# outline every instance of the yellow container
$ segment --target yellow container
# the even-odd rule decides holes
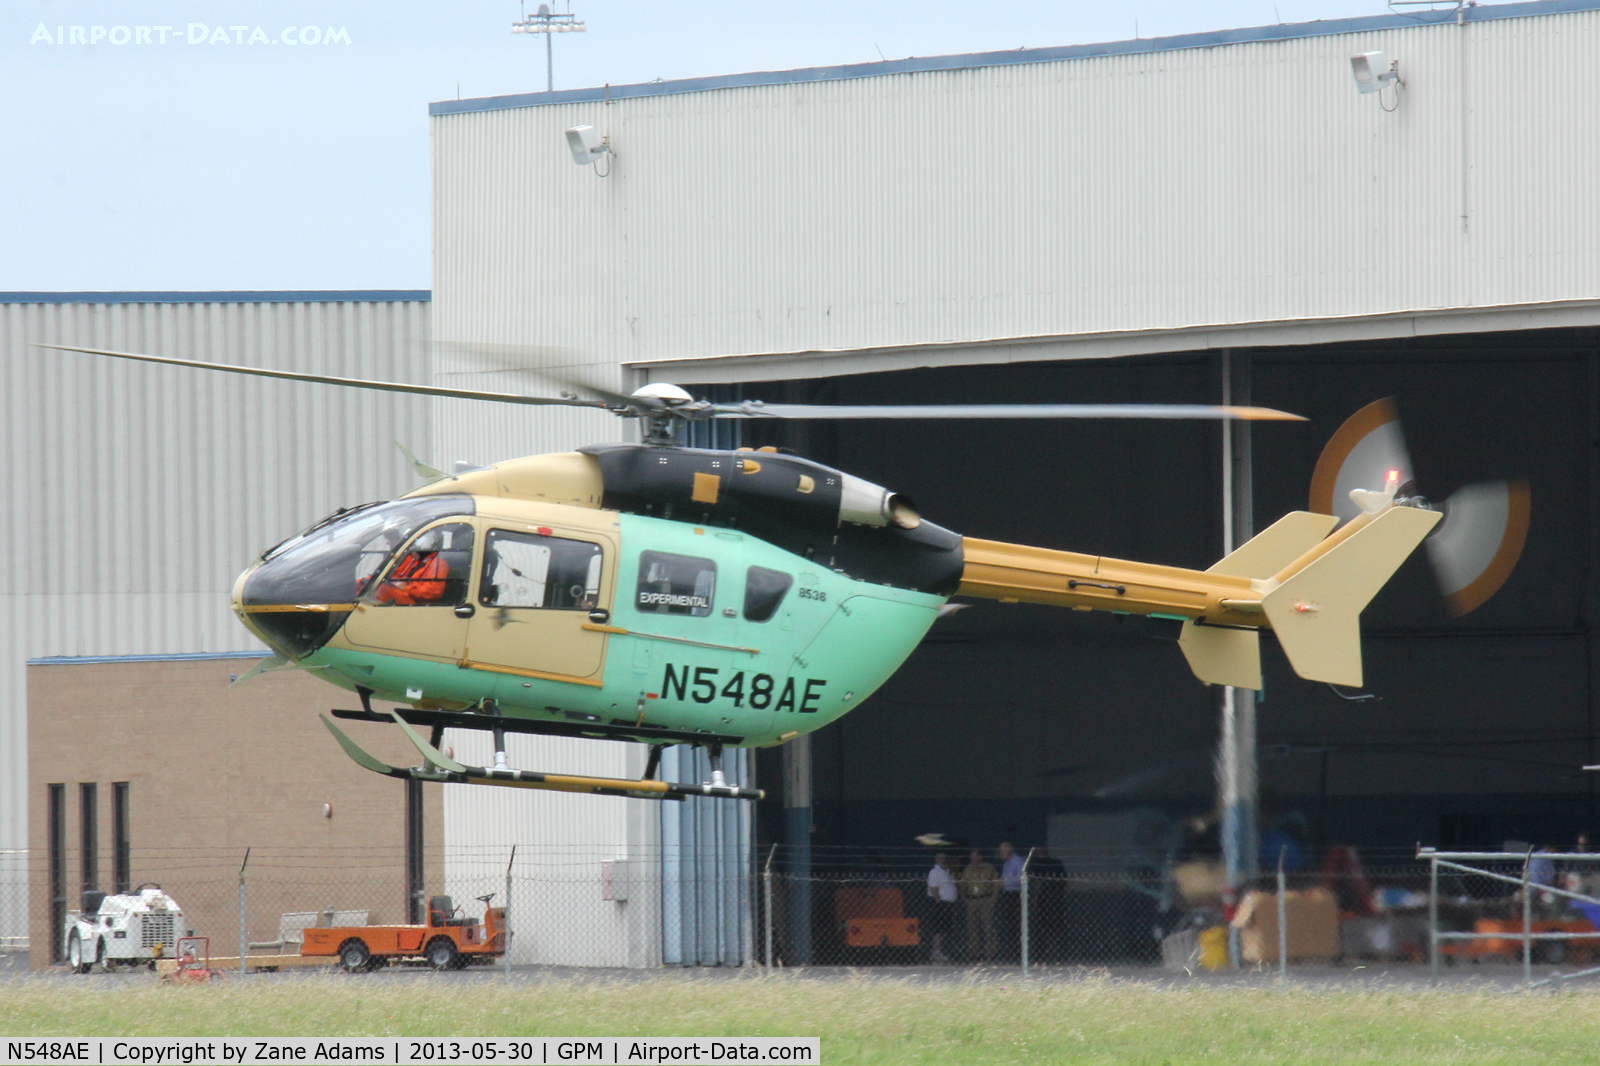
[[[1207,970],[1216,971],[1225,968],[1228,964],[1228,931],[1226,926],[1214,926],[1203,930],[1199,934],[1198,941],[1200,949],[1199,961]]]

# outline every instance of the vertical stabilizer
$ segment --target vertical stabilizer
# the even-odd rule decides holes
[[[1359,687],[1363,682],[1360,642],[1359,616],[1364,607],[1441,519],[1440,513],[1407,506],[1391,506],[1325,551],[1318,546],[1306,554],[1315,556],[1298,570],[1291,568],[1281,585],[1263,597],[1262,606],[1294,671],[1305,679]]]

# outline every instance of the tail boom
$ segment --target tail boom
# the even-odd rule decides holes
[[[1441,519],[1439,513],[1384,500],[1381,509],[1365,512],[1331,534],[1334,517],[1294,511],[1206,572],[970,538],[964,540],[965,570],[956,595],[1168,618],[1184,622],[1179,643],[1195,675],[1208,683],[1260,689],[1258,630],[1274,629],[1295,673],[1309,680],[1359,686],[1362,682],[1359,617],[1363,608]]]
[[[1250,578],[965,537],[963,546],[965,565],[957,595],[1011,602],[1040,603],[1086,610],[1103,610],[1184,620],[1201,619],[1219,625],[1262,626],[1264,619],[1260,604],[1263,594],[1254,587]]]

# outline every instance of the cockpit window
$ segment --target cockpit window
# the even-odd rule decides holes
[[[471,524],[451,522],[429,527],[409,544],[376,587],[374,598],[379,605],[412,606],[455,606],[466,602],[475,533]]]
[[[381,571],[394,551],[419,528],[442,517],[473,514],[475,507],[471,496],[438,495],[404,499],[362,508],[323,521],[274,549],[246,581],[242,597],[244,606],[291,604],[326,604],[355,602],[366,592],[374,576]]]

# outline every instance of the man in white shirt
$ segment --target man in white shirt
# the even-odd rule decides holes
[[[957,880],[948,867],[948,857],[943,851],[935,855],[935,863],[927,875],[927,894],[930,900],[928,927],[930,935],[930,961],[940,963],[949,961],[943,950],[945,935],[954,931],[956,910],[960,907]]]

